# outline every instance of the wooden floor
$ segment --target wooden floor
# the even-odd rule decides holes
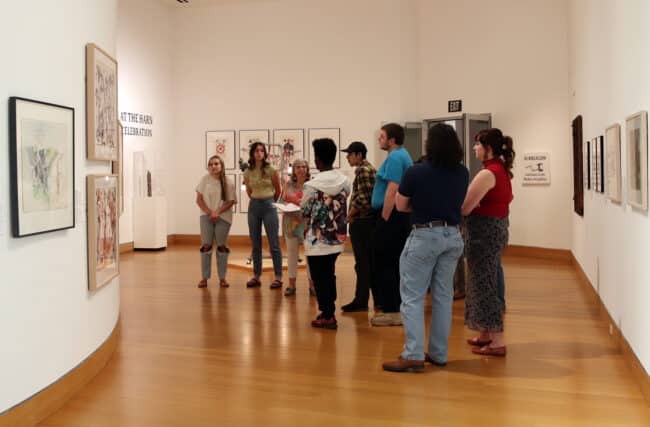
[[[507,359],[484,358],[472,355],[464,340],[473,335],[463,327],[463,302],[456,302],[450,345],[450,361],[446,369],[429,366],[424,374],[398,374],[381,371],[381,362],[398,357],[403,343],[402,328],[370,328],[367,314],[339,315],[339,331],[313,330],[309,322],[316,314],[315,300],[310,299],[304,279],[300,279],[297,297],[289,299],[265,286],[254,290],[245,289],[246,273],[231,271],[232,288],[222,290],[211,284],[207,291],[198,290],[199,255],[196,247],[174,247],[164,252],[126,254],[122,259],[122,333],[118,349],[106,368],[75,398],[40,425],[49,427],[162,426],[503,426],[523,427],[536,426],[650,426],[650,411],[623,360],[608,341],[606,325],[599,321],[596,304],[584,293],[571,266],[524,259],[505,258],[508,310],[506,319]],[[346,253],[337,263],[339,304],[350,301],[354,288],[353,258]]]

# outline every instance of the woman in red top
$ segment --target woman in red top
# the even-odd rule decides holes
[[[470,329],[479,331],[480,335],[467,341],[473,347],[472,352],[476,354],[499,356],[505,356],[506,350],[503,334],[503,301],[499,298],[497,277],[501,254],[508,241],[508,222],[509,206],[513,198],[511,180],[513,175],[511,171],[515,154],[511,137],[503,135],[500,129],[493,128],[480,131],[475,137],[474,152],[477,159],[483,161],[484,167],[471,182],[462,209],[463,215],[469,215],[466,219],[465,242],[469,279],[467,284],[465,306],[465,323]]]

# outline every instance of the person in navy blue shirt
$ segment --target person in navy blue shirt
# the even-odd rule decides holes
[[[376,286],[379,298],[375,303],[375,314],[370,321],[373,326],[400,326],[402,322],[400,314],[399,265],[399,258],[409,232],[409,219],[407,213],[399,212],[395,209],[395,197],[404,172],[413,165],[410,155],[403,147],[405,133],[403,127],[394,123],[384,125],[381,129],[378,142],[381,149],[389,153],[377,172],[373,190],[371,204],[373,209],[378,215],[374,242],[375,250],[374,254],[376,270]],[[378,305],[382,312],[378,312]]]
[[[399,186],[396,202],[397,210],[411,213],[412,229],[400,257],[401,301],[401,312],[406,340],[403,351],[397,361],[383,363],[384,370],[400,372],[423,370],[425,361],[441,367],[447,363],[448,341],[451,325],[453,298],[453,275],[464,245],[458,226],[461,222],[461,209],[469,184],[469,172],[462,162],[463,153],[457,134],[450,125],[439,124],[429,129],[425,148],[426,154],[424,160],[406,171]],[[427,351],[425,345],[424,304],[428,288],[430,289],[432,310]]]

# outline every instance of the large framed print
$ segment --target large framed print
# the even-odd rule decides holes
[[[75,124],[74,108],[12,96],[9,100],[9,114],[11,210],[12,233],[14,237],[23,237],[48,232],[67,229],[75,227],[74,209],[75,205],[74,182]]]
[[[119,274],[118,201],[118,175],[88,175],[87,180],[87,208],[88,216],[87,220],[88,228],[88,268],[89,290],[96,290],[108,283]]]
[[[217,155],[221,157],[224,163],[226,170],[234,170],[236,167],[236,151],[235,130],[224,130],[222,131],[206,131],[206,156],[204,166],[207,168],[208,161],[211,156]]]
[[[289,168],[293,163],[295,159],[306,159],[306,155],[304,145],[304,129],[273,129],[273,141],[269,146],[269,160],[273,167],[285,174],[289,173]]]
[[[308,131],[308,135],[309,165],[311,169],[316,169],[316,167],[312,142],[317,139],[324,138],[329,138],[333,140],[336,145],[337,149],[337,153],[336,158],[334,162],[334,167],[339,169],[340,165],[340,128],[310,128]]]
[[[606,129],[605,135],[606,141],[606,191],[608,199],[616,203],[621,203],[622,199],[622,194],[621,153],[621,128],[619,124],[614,124]]]
[[[121,216],[124,211],[124,152],[123,141],[124,135],[123,126],[118,119],[118,159],[111,162],[112,170],[112,174],[118,175],[119,203],[119,215]]]
[[[238,202],[239,206],[239,213],[247,213],[250,199],[247,193],[246,188],[244,181],[244,174],[239,175],[239,182],[236,184],[239,190],[239,198]]]
[[[95,44],[86,44],[86,117],[87,139],[87,158],[93,160],[117,160],[118,154],[118,76],[117,61]]]
[[[628,174],[628,204],[637,209],[646,211],[648,207],[648,148],[647,111],[641,111],[626,118],[626,145],[628,162],[627,166]]]

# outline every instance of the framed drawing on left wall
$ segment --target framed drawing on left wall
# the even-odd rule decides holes
[[[95,290],[107,284],[114,278],[119,275],[119,237],[118,226],[119,222],[118,181],[118,175],[88,175],[87,180],[87,208],[88,216],[87,221],[88,227],[87,231],[88,249],[88,277],[90,290]]]
[[[9,100],[9,111],[11,210],[12,233],[15,238],[71,228],[75,226],[74,208],[75,204],[74,185],[74,138],[75,119],[73,108],[12,96]]]

